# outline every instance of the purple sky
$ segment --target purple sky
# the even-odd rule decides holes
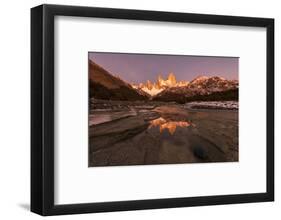
[[[89,58],[111,73],[120,77],[126,81],[132,83],[136,83],[145,82],[146,80],[155,81],[160,73],[165,79],[171,71],[175,74],[177,81],[185,80],[190,81],[199,75],[212,76],[219,76],[228,79],[238,79],[239,59],[238,57],[222,57],[200,56],[170,55],[161,55],[139,54],[111,53],[91,52],[89,54]]]

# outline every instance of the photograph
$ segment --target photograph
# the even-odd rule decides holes
[[[237,162],[239,158],[238,130],[239,126],[238,114],[239,110],[238,94],[239,86],[238,74],[239,70],[239,57],[174,55],[89,52],[88,56],[89,76],[89,167],[104,166],[139,165],[166,164],[220,162]]]
[[[272,203],[275,199],[275,141],[275,59],[275,35],[277,8],[268,4],[261,7],[269,13],[261,15],[245,10],[236,15],[220,5],[220,10],[211,10],[215,3],[201,4],[203,8],[188,6],[188,10],[176,9],[174,3],[169,7],[159,8],[159,2],[153,6],[151,1],[148,7],[87,5],[61,5],[49,4],[33,5],[29,12],[30,20],[28,31],[30,46],[21,43],[31,56],[19,56],[8,46],[4,56],[10,55],[12,63],[6,66],[11,70],[16,60],[18,65],[30,67],[30,77],[18,74],[28,81],[20,93],[15,90],[20,87],[8,83],[6,88],[14,91],[16,97],[7,99],[16,106],[8,109],[18,110],[19,102],[28,103],[27,109],[31,114],[12,114],[12,118],[28,115],[31,120],[16,124],[22,126],[28,122],[28,129],[18,129],[23,137],[15,138],[15,127],[13,121],[5,114],[1,114],[8,119],[4,127],[11,128],[11,137],[7,138],[7,146],[21,146],[22,143],[14,144],[9,142],[26,138],[30,143],[28,170],[22,176],[31,178],[24,185],[29,202],[19,201],[17,205],[24,212],[30,211],[42,216],[66,215],[111,212],[146,210],[180,208],[189,207],[189,215],[198,216],[198,208],[205,209],[212,206],[239,204],[243,206],[258,204],[257,208],[266,207],[264,211],[246,213],[246,217],[254,214],[268,216],[268,207],[275,207],[270,213],[275,216],[277,209]],[[13,154],[5,164],[15,164],[14,171],[18,170],[14,157],[28,153],[24,147],[22,153]],[[232,215],[233,219],[245,218],[245,213],[226,209],[221,216],[225,217],[229,212],[242,215]],[[18,95],[28,90],[27,102]],[[203,212],[202,218],[210,218],[210,212]],[[245,1],[235,2],[236,7],[245,5]],[[22,10],[21,17],[25,18],[29,10]],[[8,192],[6,199],[16,201]],[[214,208],[214,218],[218,220],[218,212]],[[8,216],[15,211],[6,208]],[[23,34],[8,34],[14,36],[22,38]],[[173,7],[172,11],[161,10]],[[16,16],[17,23],[23,20]],[[21,84],[23,80],[12,80]],[[28,135],[20,131],[30,131]]]

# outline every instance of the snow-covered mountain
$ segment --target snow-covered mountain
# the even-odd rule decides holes
[[[131,85],[136,89],[139,89],[147,93],[152,96],[154,96],[165,90],[169,88],[176,87],[181,87],[186,86],[190,83],[187,81],[177,81],[175,76],[173,73],[169,73],[167,79],[163,79],[161,75],[159,75],[157,80],[156,82],[152,82],[148,80],[147,81],[146,83],[135,84]]]
[[[175,75],[172,73],[170,73],[167,79],[163,79],[160,74],[156,82],[152,82],[148,80],[146,83],[134,84],[131,85],[136,89],[141,90],[149,94],[154,97],[155,96],[159,97],[164,95],[168,93],[173,93],[186,96],[199,95],[204,95],[209,94],[213,92],[218,92],[238,88],[238,80],[227,80],[221,77],[215,76],[211,77],[203,76],[199,76],[189,82],[187,81],[177,81]]]
[[[238,90],[238,80],[227,80],[221,77],[215,76],[211,77],[203,76],[199,76],[192,80],[188,85],[179,87],[174,86],[166,89],[162,91],[153,97],[154,100],[167,101],[175,101],[179,100],[182,101],[186,100],[191,97],[198,97],[198,99],[214,94],[218,97],[226,98],[224,92],[229,91],[234,91],[235,95],[230,92],[226,92],[227,96],[231,97],[234,95],[236,98]]]
[[[192,80],[188,86],[187,87],[188,89],[193,91],[194,92],[202,94],[209,94],[213,92],[225,91],[227,90],[234,89],[238,88],[238,81],[236,80],[227,80],[221,77],[215,76],[211,77],[203,76],[199,76]]]

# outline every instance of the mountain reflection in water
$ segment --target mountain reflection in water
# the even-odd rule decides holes
[[[160,134],[161,133],[166,129],[168,130],[171,135],[173,135],[175,132],[177,127],[181,127],[181,128],[185,127],[194,126],[194,124],[190,122],[184,121],[173,121],[167,120],[161,117],[150,121],[149,129],[153,127],[159,127]]]

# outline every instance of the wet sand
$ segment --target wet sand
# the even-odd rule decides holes
[[[181,105],[171,103],[167,104],[159,103],[140,103],[138,104],[113,102],[113,103],[101,104],[104,109],[91,109],[89,119],[89,166],[109,166],[163,164],[190,163],[221,162],[231,162],[238,161],[238,111],[227,110],[201,109],[188,109]]]

